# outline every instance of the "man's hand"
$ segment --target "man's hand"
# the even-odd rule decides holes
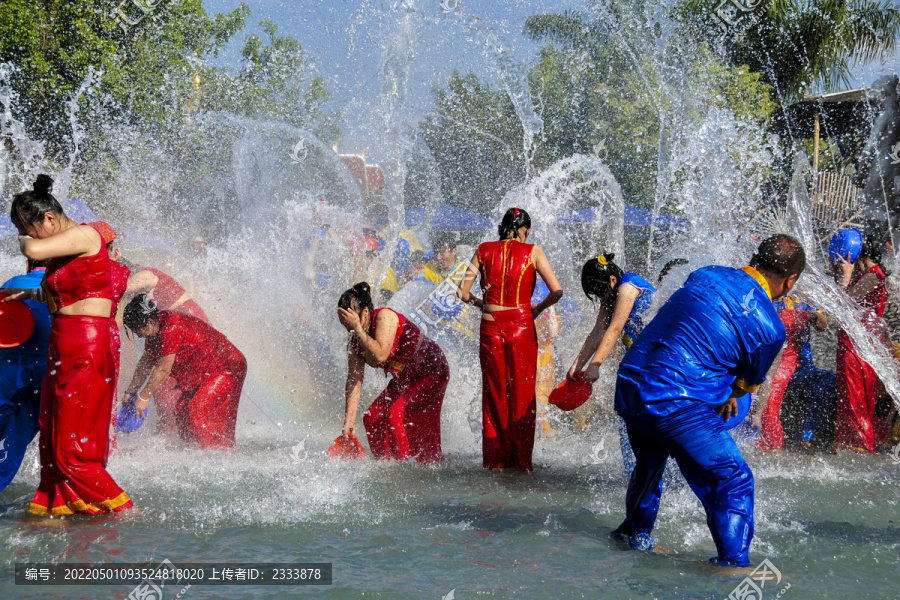
[[[725,403],[718,407],[717,412],[720,417],[723,417],[725,422],[727,423],[731,417],[738,415],[738,407],[737,400],[733,397],[728,399]]]

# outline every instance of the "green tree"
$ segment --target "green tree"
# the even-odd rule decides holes
[[[893,7],[891,0],[768,0],[760,3],[758,10],[747,13],[737,12],[744,17],[724,32],[714,17],[721,0],[682,0],[672,12],[696,36],[722,49],[729,65],[747,65],[751,71],[763,73],[763,80],[773,86],[784,102],[798,100],[806,89],[821,86],[827,93],[849,88],[852,66],[888,56],[897,46],[900,29],[900,9]]]
[[[425,141],[441,174],[441,194],[450,204],[486,215],[490,214],[505,193],[525,178],[523,138],[522,126],[506,93],[500,88],[480,79],[473,72],[464,76],[455,71],[444,86],[436,86],[433,90],[436,106],[420,126]]]

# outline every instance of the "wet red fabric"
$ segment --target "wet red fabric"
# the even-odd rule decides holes
[[[534,444],[536,413],[536,397],[535,392],[538,348],[535,328],[530,309],[523,308],[489,313],[495,321],[483,319],[481,324],[479,357],[482,371],[483,407],[483,468],[516,468],[528,471],[532,470],[532,453]]]
[[[780,363],[773,378],[768,401],[761,415],[761,426],[756,442],[756,447],[762,450],[778,450],[784,447],[784,433],[780,415],[786,389],[797,368],[800,352],[800,335],[808,325],[811,313],[805,310],[788,309],[779,311],[779,316],[786,329],[786,342]]]
[[[477,255],[480,263],[481,283],[485,304],[492,304],[505,307],[514,307],[529,306],[535,287],[536,268],[532,260],[534,245],[521,243],[516,240],[503,240],[483,243],[478,248]]]
[[[389,356],[383,363],[379,363],[369,352],[365,351],[359,341],[355,336],[350,339],[349,346],[349,352],[363,356],[367,364],[375,368],[384,369],[386,374],[401,374],[407,364],[411,362],[422,337],[420,329],[413,322],[408,322],[405,316],[389,308],[379,308],[374,311],[370,322],[369,335],[374,338],[377,318],[381,311],[386,310],[395,314],[398,318],[399,323]]]
[[[156,362],[167,355],[176,355],[169,379],[175,382],[156,391],[157,407],[165,405],[160,417],[173,421],[183,439],[197,442],[204,448],[233,446],[238,405],[247,368],[245,357],[224,335],[200,319],[173,311],[159,311],[159,334],[147,338],[145,349]]]
[[[113,397],[111,423],[111,435],[110,442],[112,448],[117,448],[116,428],[117,414],[116,400],[118,396],[117,392],[120,367],[120,354],[121,342],[118,324],[116,320],[118,304],[127,289],[127,281],[130,275],[130,269],[125,265],[112,260],[110,264],[111,274],[111,297],[112,303],[109,323],[110,331],[110,349],[113,357],[114,367]]]
[[[48,295],[48,303],[51,313],[86,298],[99,298],[112,299],[111,271],[109,266],[112,262],[105,248],[101,247],[97,254],[89,256],[70,256],[51,259],[48,264],[42,284]]]
[[[842,329],[838,336],[837,363],[837,382],[838,400],[836,425],[834,441],[835,447],[843,447],[875,452],[876,446],[884,440],[887,433],[885,425],[875,414],[877,376],[871,366],[859,357],[849,336]],[[867,294],[859,304],[868,312],[864,317],[864,324],[873,316],[882,317],[886,303],[885,274],[876,264],[866,274],[874,273],[880,284]],[[853,280],[850,289],[858,283],[865,274]]]
[[[115,482],[105,469],[108,453],[110,417],[112,410],[112,384],[114,369],[109,343],[109,319],[105,317],[75,316],[62,315],[54,318],[51,332],[47,371],[41,391],[40,434],[41,477],[39,487],[29,506],[29,512],[41,515],[62,515],[84,512],[93,514],[124,510],[133,506],[130,498]]]
[[[449,366],[445,356],[439,346],[427,337],[422,336],[419,348],[411,360],[399,374],[392,378],[386,389],[380,394],[364,414],[363,420],[371,452],[376,459],[406,460],[413,458],[421,463],[440,463],[443,459],[441,441],[441,409],[450,374]]]
[[[246,360],[241,356],[239,361],[229,365],[227,369],[219,372],[207,374],[199,387],[193,390],[182,390],[175,409],[175,419],[182,439],[198,442],[202,449],[217,448],[229,448],[235,446],[235,432],[239,401],[247,370]]]

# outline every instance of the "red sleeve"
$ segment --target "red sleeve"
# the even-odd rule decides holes
[[[180,319],[170,317],[166,327],[160,331],[159,336],[160,340],[158,354],[160,358],[173,354],[177,354],[183,343],[185,335],[185,323]]]

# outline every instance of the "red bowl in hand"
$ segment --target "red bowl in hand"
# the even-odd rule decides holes
[[[585,380],[584,372],[577,372],[572,380],[568,379],[564,379],[551,393],[549,397],[549,403],[564,411],[570,411],[579,407],[589,399],[592,393],[592,385]]]
[[[0,302],[0,348],[9,348],[18,346],[28,340],[34,330],[35,322],[30,308],[23,301],[16,300],[5,302]],[[7,294],[0,294],[0,299],[7,297]]]
[[[333,444],[328,450],[328,457],[331,459],[351,459],[355,460],[364,459],[366,456],[364,449],[360,441],[354,434],[350,433],[345,438],[343,435],[336,438]]]

